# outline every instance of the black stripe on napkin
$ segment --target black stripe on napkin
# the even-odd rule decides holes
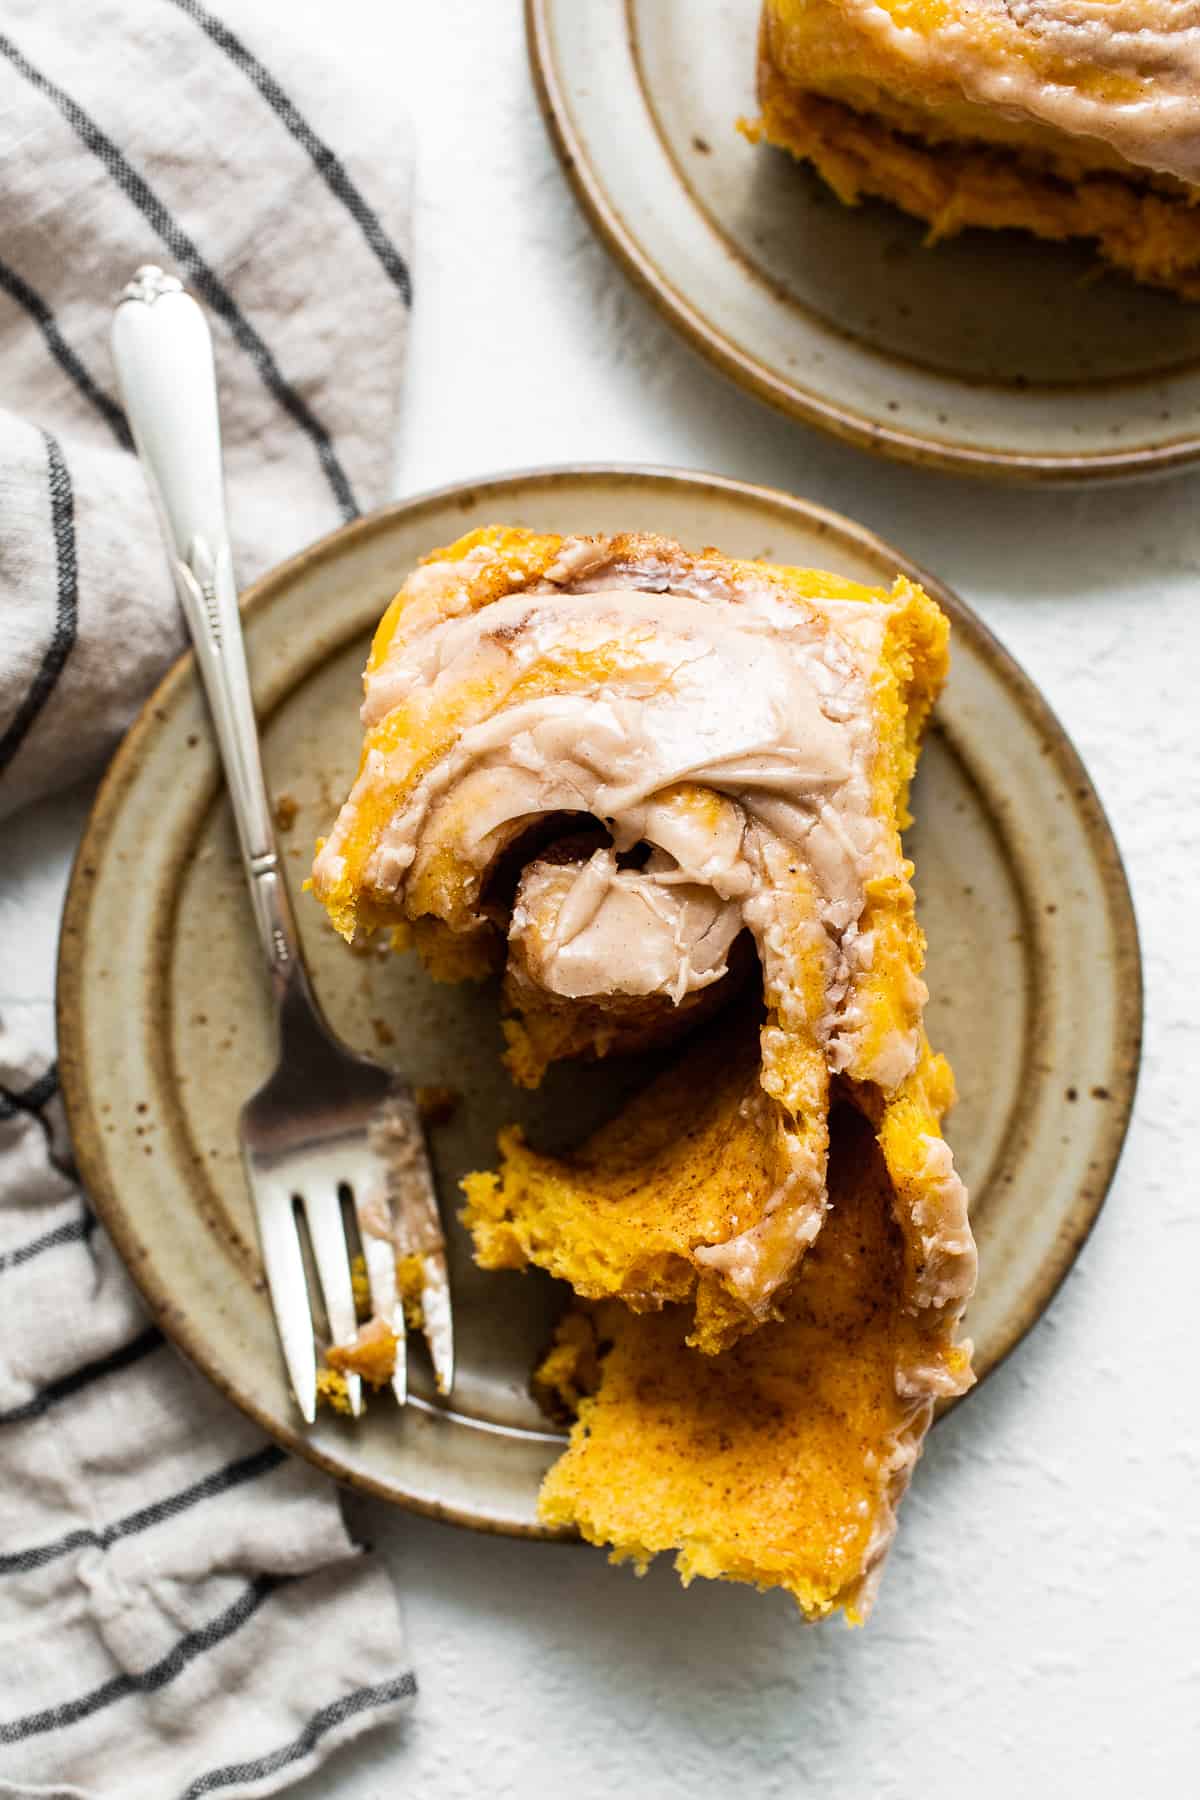
[[[175,1517],[199,1503],[256,1479],[272,1471],[286,1461],[286,1453],[274,1444],[224,1466],[179,1491],[137,1511],[100,1530],[77,1529],[52,1542],[13,1552],[0,1553],[0,1574],[29,1573],[79,1548],[88,1547],[107,1549],[114,1543]]]
[[[0,1427],[40,1416],[60,1402],[105,1377],[137,1362],[160,1347],[165,1341],[158,1327],[150,1326],[134,1339],[110,1353],[48,1384],[24,1403],[0,1412]]]
[[[49,1065],[47,1069],[25,1089],[15,1090],[0,1082],[0,1117],[10,1116],[18,1110],[36,1114],[57,1093],[59,1085],[58,1067],[56,1062]]]
[[[261,1575],[252,1580],[237,1601],[206,1624],[180,1638],[165,1657],[142,1672],[121,1674],[78,1698],[8,1722],[0,1722],[0,1744],[13,1743],[73,1724],[132,1694],[154,1694],[169,1684],[192,1662],[233,1635],[250,1618],[273,1592],[298,1577]]]
[[[263,1780],[311,1753],[325,1735],[352,1717],[415,1695],[417,1691],[415,1676],[408,1672],[388,1682],[361,1688],[333,1702],[314,1713],[298,1736],[288,1744],[260,1758],[212,1771],[192,1782],[179,1800],[196,1800],[235,1784]]]
[[[46,1232],[11,1251],[0,1253],[0,1274],[29,1262],[45,1252],[71,1242],[88,1240],[96,1227],[96,1218],[89,1210]],[[0,1555],[0,1570],[5,1560]]]
[[[69,473],[56,439],[46,431],[42,433],[47,453],[52,526],[56,553],[56,613],[52,636],[40,666],[13,719],[0,737],[0,773],[7,767],[52,694],[76,640],[78,624],[78,577],[74,520],[74,497]]]
[[[239,345],[250,357],[266,388],[312,442],[344,520],[356,518],[360,510],[329,434],[300,395],[283,376],[273,356],[253,325],[245,318],[228,289],[154,191],[117,146],[73,98],[28,61],[11,39],[0,33],[0,52],[23,78],[54,103],[85,146],[98,159],[170,251],[207,305],[226,322]]]
[[[76,352],[65,340],[50,308],[43,298],[35,292],[17,271],[0,260],[0,286],[17,304],[21,305],[39,327],[51,355],[81,393],[106,422],[118,444],[129,451],[133,448],[131,432],[122,408],[94,379]]]
[[[357,223],[368,245],[407,306],[411,304],[411,275],[403,256],[387,234],[379,218],[332,149],[312,129],[272,75],[230,29],[195,0],[172,0],[227,56],[245,74],[311,160],[328,187]]]
[[[0,1082],[0,1118],[13,1117],[18,1111],[37,1116],[59,1090],[57,1063],[53,1064],[25,1090],[14,1090]]]

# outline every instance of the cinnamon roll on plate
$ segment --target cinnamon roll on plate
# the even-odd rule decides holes
[[[761,22],[758,81],[762,133],[768,141],[811,163],[844,202],[878,196],[929,222],[931,241],[973,226],[1020,229],[1049,240],[1091,239],[1104,260],[1143,282],[1200,299],[1200,6],[1193,0],[765,0]]]
[[[900,834],[924,725],[947,668],[948,621],[909,580],[876,591],[826,573],[737,560],[646,534],[568,538],[499,527],[477,531],[425,559],[384,614],[367,664],[360,773],[315,861],[312,885],[337,929],[351,942],[384,930],[447,981],[501,975],[508,1066],[515,1082],[536,1086],[549,1064],[654,1050],[661,1072],[583,1143],[561,1156],[503,1132],[497,1166],[466,1177],[464,1219],[485,1269],[538,1265],[569,1284],[579,1299],[537,1375],[541,1393],[578,1413],[568,1450],[545,1480],[541,1515],[639,1562],[674,1549],[680,1571],[787,1587],[808,1616],[865,1614],[935,1399],[970,1385],[970,1350],[957,1333],[976,1270],[965,1195],[939,1127],[954,1084],[923,1034],[923,943]]]

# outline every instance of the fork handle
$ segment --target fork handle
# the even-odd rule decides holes
[[[293,914],[281,870],[262,765],[243,640],[225,506],[220,429],[212,340],[205,315],[176,278],[149,264],[139,270],[120,296],[112,327],[112,351],[135,445],[148,478],[166,543],[171,571],[209,704],[232,805],[257,928],[280,1001],[297,982],[307,988]]]

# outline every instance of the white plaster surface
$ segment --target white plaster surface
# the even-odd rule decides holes
[[[943,576],[973,604],[1043,687],[1089,764],[1129,864],[1143,938],[1148,992],[1145,1064],[1133,1129],[1103,1218],[1049,1315],[1003,1370],[936,1432],[916,1479],[876,1613],[866,1631],[805,1630],[782,1598],[700,1583],[685,1594],[665,1566],[639,1581],[587,1549],[496,1541],[356,1502],[353,1518],[385,1552],[404,1600],[422,1692],[407,1730],[365,1739],[297,1792],[337,1800],[527,1796],[831,1795],[846,1800],[1196,1794],[1200,1789],[1200,1416],[1196,1372],[1200,1342],[1200,1031],[1200,800],[1200,476],[1117,491],[1051,493],[995,490],[874,462],[779,419],[701,365],[640,300],[594,240],[565,186],[533,102],[517,0],[319,5],[289,7],[390,67],[419,139],[415,321],[396,492],[539,462],[630,459],[726,472],[800,492],[860,518]],[[47,1030],[59,899],[84,801],[80,796],[8,826],[0,885],[0,1010]]]

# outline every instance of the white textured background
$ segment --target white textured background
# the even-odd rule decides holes
[[[1148,992],[1146,1053],[1137,1111],[1120,1172],[1096,1232],[1049,1315],[1006,1366],[935,1434],[915,1482],[875,1616],[866,1631],[803,1630],[787,1601],[701,1583],[685,1595],[665,1566],[640,1582],[588,1550],[490,1540],[356,1502],[355,1522],[386,1551],[405,1602],[423,1694],[407,1733],[369,1738],[299,1791],[310,1800],[532,1796],[834,1795],[840,1800],[1176,1795],[1200,1792],[1200,1413],[1195,1368],[1200,1347],[1200,930],[1200,477],[1117,491],[1070,494],[994,490],[870,461],[777,418],[703,367],[647,309],[594,241],[566,188],[534,107],[517,0],[437,0],[431,5],[292,3],[326,35],[385,62],[416,123],[419,148],[415,318],[397,493],[536,462],[631,459],[730,473],[802,493],[864,521],[958,587],[1041,684],[1087,760],[1128,861],[1142,930]],[[0,1010],[40,1027],[48,1022],[58,907],[82,799],[19,821],[7,835],[0,878]]]

